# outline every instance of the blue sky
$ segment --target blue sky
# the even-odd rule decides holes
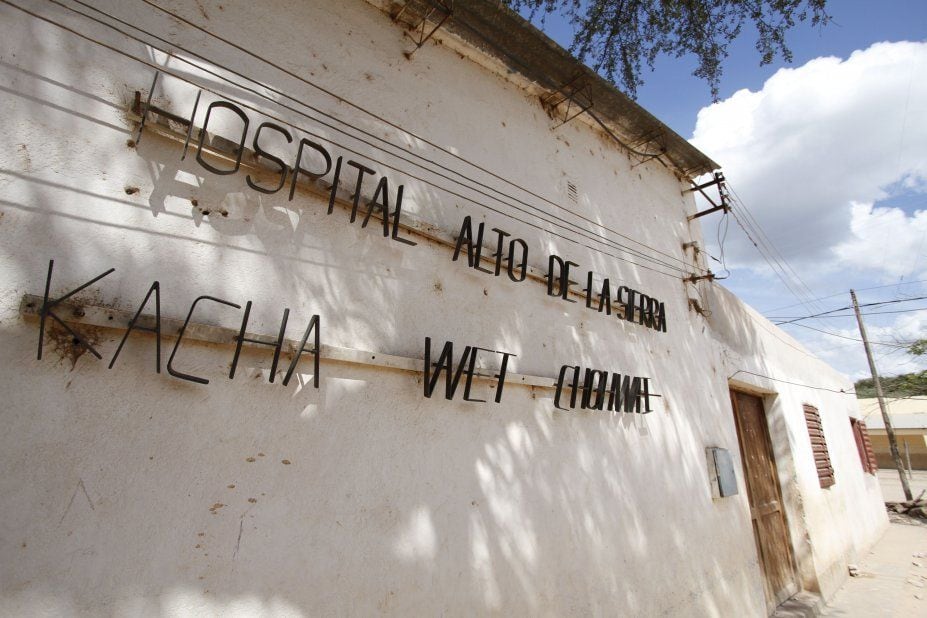
[[[829,0],[828,11],[834,20],[824,28],[799,23],[787,36],[793,63],[778,59],[760,68],[754,32],[748,29],[731,45],[720,86],[719,102],[713,105],[709,85],[691,75],[695,59],[660,58],[639,90],[637,102],[719,162],[744,208],[751,214],[796,276],[787,275],[802,305],[745,237],[737,222],[728,217],[725,251],[731,276],[722,283],[769,317],[803,316],[848,305],[850,287],[858,288],[861,303],[927,296],[927,283],[910,283],[927,279],[927,30],[927,1]],[[784,328],[826,361],[855,378],[869,375],[854,321],[846,317],[807,319]],[[886,344],[927,336],[927,299],[881,306],[872,310],[905,312],[866,316],[871,338]],[[888,375],[927,368],[927,359],[913,359],[900,346],[878,345],[877,358],[881,373]],[[552,14],[540,28],[566,48],[573,34],[567,21]],[[708,251],[719,255],[718,232],[724,229],[718,214],[702,219]]]
[[[788,41],[793,54],[792,66],[799,66],[814,58],[825,56],[848,57],[853,51],[864,49],[875,43],[883,41],[922,40],[927,36],[927,0],[894,1],[890,0],[830,0],[828,10],[834,21],[825,27],[812,27],[808,22],[797,25],[791,32]],[[647,77],[647,82],[639,92],[638,101],[677,132],[686,137],[691,136],[698,110],[711,103],[710,91],[690,74],[695,66],[693,60],[664,58]],[[756,90],[779,69],[788,65],[779,59],[764,67],[759,67],[759,58],[753,46],[755,36],[752,31],[744,34],[731,46],[721,85],[720,98],[725,99],[741,88]]]
[[[778,58],[771,64],[760,68],[760,58],[754,47],[755,30],[745,28],[743,34],[729,48],[730,54],[725,63],[719,96],[723,100],[742,88],[756,90],[781,67],[799,66],[816,57],[829,56],[847,57],[852,52],[882,41],[919,41],[927,38],[927,0],[830,0],[827,9],[833,20],[827,27],[812,27],[809,22],[800,23],[788,34],[788,43],[794,57],[790,65]],[[681,135],[688,138],[692,135],[698,111],[711,103],[711,93],[706,83],[691,75],[697,63],[693,58],[664,58],[657,61],[654,72],[644,69],[645,84],[639,89],[637,102]],[[555,14],[547,17],[545,25],[536,18],[534,24],[567,49],[572,39],[572,29],[568,22]]]

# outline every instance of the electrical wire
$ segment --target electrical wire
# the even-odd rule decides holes
[[[825,330],[812,327],[804,324],[796,323],[791,323],[790,325],[798,326],[810,330],[836,337],[856,342],[864,342],[861,338],[847,336]],[[879,345],[900,348],[906,348],[911,344],[906,344],[899,342],[892,343],[876,341],[870,341],[869,343],[873,345]]]
[[[733,210],[732,214],[751,242],[776,275],[799,302],[803,306],[812,311],[812,305],[822,308],[813,298],[814,294],[775,247],[748,209],[729,180],[726,184],[732,202],[735,202],[744,213],[744,221],[740,221],[737,210]],[[752,229],[759,241],[754,239],[748,229]],[[793,278],[798,284],[792,283]]]
[[[845,317],[850,317],[856,314],[850,314],[849,316],[839,315],[836,313],[842,309],[837,310],[825,311],[815,315],[816,318],[821,319],[828,320],[832,318]],[[847,339],[853,339],[848,337],[843,337],[834,333],[820,329],[818,329],[801,324],[797,325],[824,333],[830,335],[840,337]],[[773,317],[769,319],[785,319],[789,321],[777,322],[777,326],[796,322],[798,320],[787,318],[777,318]],[[824,299],[818,299],[812,298],[811,301],[805,301],[798,303],[806,307],[812,302],[816,305],[821,306],[816,301]],[[796,279],[801,282],[805,290],[812,296],[810,288],[801,281],[796,272],[795,274]],[[885,313],[895,313],[893,312],[870,312],[862,315],[875,315]],[[897,344],[887,344],[883,342],[873,342],[877,345],[893,345],[897,348]],[[740,199],[732,187],[731,191],[740,203]],[[862,306],[875,306],[876,302],[871,304],[860,305]],[[876,289],[882,286],[874,286],[870,289]],[[796,296],[801,301],[801,296]],[[844,307],[843,309],[847,309],[852,307]],[[792,307],[797,305],[788,305]],[[918,309],[908,311],[917,311]],[[888,304],[886,303],[877,303],[880,304]],[[856,340],[861,342],[863,340]],[[789,267],[790,270],[794,271]]]
[[[176,20],[248,55],[360,112],[440,151],[527,194],[590,224],[601,228],[613,234],[665,257],[679,262],[686,266],[693,266],[684,259],[646,244],[632,237],[561,205],[511,180],[395,123],[356,103],[241,46],[149,0],[140,0],[144,3]],[[206,62],[223,69],[297,102],[313,111],[352,128],[374,139],[388,144],[405,152],[402,146],[393,144],[377,135],[349,125],[343,120],[285,94],[220,64],[128,23],[110,14],[90,6],[79,0],[73,1],[175,47]],[[473,182],[478,182],[462,173],[416,153],[410,151],[409,154]],[[617,138],[599,119],[594,118],[620,145],[633,152],[637,152]],[[486,187],[508,198],[532,208],[538,208],[494,188]],[[653,156],[646,153],[637,153],[643,156]]]
[[[772,324],[767,320],[749,311],[745,314],[758,326],[785,345],[797,351],[814,360],[820,360],[818,357],[799,345],[793,343],[794,339],[790,342],[791,337],[786,334],[784,330],[776,328],[771,328]]]
[[[801,290],[801,287],[794,284],[787,270],[776,256],[762,230],[749,218],[745,214],[739,216],[738,212],[747,212],[742,208],[743,204],[739,203],[741,209],[731,209],[733,217],[751,242],[784,285],[803,305],[808,306],[808,302],[802,298],[805,293]]]
[[[675,279],[680,277],[676,274],[666,272],[595,248],[576,240],[499,210],[460,194],[354,150],[276,116],[263,111],[251,105],[202,85],[168,70],[164,67],[136,57],[113,46],[84,34],[44,16],[39,15],[8,0],[0,0],[1,2],[19,10],[35,18],[57,27],[92,43],[170,76],[178,80],[227,100],[235,101],[239,106],[254,111],[321,140],[339,147],[346,151],[368,159],[385,167],[441,190],[458,198],[466,200],[490,211],[593,251]],[[548,220],[540,219],[546,223],[551,224]],[[688,271],[677,269],[689,275]]]
[[[788,320],[783,322],[778,322],[775,324],[780,325],[790,323],[800,320],[819,317],[854,308],[850,305],[815,314],[803,316],[777,316],[769,317],[770,320]],[[927,295],[902,299],[898,299],[887,301],[881,301],[859,304],[860,308],[886,305],[927,299]],[[908,310],[892,312],[872,312],[864,313],[861,315],[875,315],[889,313],[899,313],[923,310],[926,308],[917,308]],[[856,313],[835,316],[831,315],[830,317],[852,317]]]
[[[262,98],[283,108],[298,114],[316,123],[331,129],[396,158],[463,187],[522,213],[538,216],[482,190],[496,191],[502,195],[566,225],[574,228],[569,231],[595,242],[625,251],[636,257],[679,272],[688,276],[690,274],[688,270],[653,257],[609,239],[605,236],[588,230],[572,222],[545,211],[524,201],[489,187],[420,155],[403,150],[403,153],[418,157],[429,163],[456,174],[478,185],[477,187],[464,183],[393,152],[388,151],[370,142],[349,133],[333,125],[320,120],[290,106],[284,104],[263,93],[233,81],[222,75],[182,57],[174,56],[173,57],[206,73]],[[277,89],[252,79],[238,72],[223,66],[213,61],[121,19],[78,0],[72,1],[124,25],[128,26],[166,44],[258,85],[278,95],[343,124],[365,135],[398,149],[400,147],[370,132],[348,125],[343,121]],[[111,29],[125,37],[143,44],[170,56],[170,52],[117,28],[111,24],[105,22],[55,0],[49,0],[50,2],[96,23]],[[549,224],[562,229],[568,229],[564,226],[539,216],[538,218]],[[447,191],[447,188],[413,176],[417,179],[436,188]],[[319,139],[325,139],[320,135],[300,129]],[[670,256],[686,266],[691,266],[682,259]],[[486,205],[474,202],[482,206]],[[611,229],[601,225],[606,229]],[[652,250],[657,251],[648,246]]]
[[[827,354],[836,350],[846,350],[846,349],[854,346],[858,346],[858,342],[847,342],[841,344],[825,348],[816,348],[816,352],[822,356],[826,356]]]
[[[881,360],[890,356],[891,355],[896,354],[903,351],[906,351],[906,348],[895,348],[897,349],[887,350],[882,352],[877,356],[875,358],[876,361]]]
[[[927,279],[920,280],[896,283],[860,288],[856,288],[856,292],[867,291],[892,287],[897,287],[903,285],[911,285],[923,283],[927,283]],[[771,312],[794,307],[802,304],[803,303],[790,304],[792,305],[781,306],[762,311],[764,315]],[[812,300],[825,300],[839,296],[845,295],[847,293],[845,290],[825,296],[819,297]]]
[[[732,208],[730,211],[735,221],[769,266],[773,272],[785,286],[797,299],[801,300],[801,293],[794,288],[787,275],[780,265],[778,266],[774,259],[763,249],[755,239],[748,228],[750,226],[744,222],[738,214],[736,210]]]
[[[715,279],[720,280],[726,279],[730,276],[730,272],[726,264],[724,244],[726,241],[729,225],[730,212],[724,212],[719,221],[716,235],[719,247],[720,257],[716,258],[708,254],[710,257],[720,263],[721,267],[726,274],[722,276],[716,276]]]
[[[777,265],[778,269],[782,274],[781,278],[785,284],[788,279],[797,282],[794,288],[787,283],[786,287],[807,307],[816,303],[811,299],[814,295],[810,288],[801,278],[775,246],[742,200],[731,183],[727,181],[727,187],[732,198],[740,208],[749,226],[764,245],[769,256],[767,262],[771,261]],[[759,245],[754,241],[755,246],[759,249]]]
[[[923,307],[919,308],[915,308],[902,310],[895,310],[875,312],[861,312],[860,315],[865,316],[882,315],[893,314],[910,313],[920,311],[927,311],[927,307]],[[835,318],[844,318],[855,317],[855,313],[849,314],[838,314],[822,316],[807,316],[803,318],[796,318],[796,320],[805,319],[820,318],[828,319]],[[787,324],[791,323],[795,320],[775,324],[783,324]],[[774,319],[783,319],[781,318],[771,318]],[[901,303],[905,301],[897,301]]]
[[[881,315],[890,314],[907,313],[927,310],[927,307],[922,307],[920,308],[916,308],[901,310],[893,310],[887,311],[871,312],[861,313],[861,315],[869,316],[870,315]],[[909,300],[915,300],[913,299],[902,299],[895,302],[906,302]],[[848,317],[843,315],[842,315],[834,317]]]
[[[781,379],[745,370],[739,370],[727,378],[729,380],[741,373],[743,373],[771,380],[773,381],[811,389],[831,392],[839,394],[851,395],[855,397],[855,392],[849,392],[843,389],[838,390],[829,388],[799,383]]]
[[[908,302],[916,300],[922,300],[927,299],[927,296],[917,296],[915,297],[911,297],[899,299],[895,299],[887,301],[877,301],[866,303],[859,304],[859,307],[868,307],[879,306],[889,304],[895,304],[904,302]],[[848,308],[852,308],[852,305],[847,307]]]

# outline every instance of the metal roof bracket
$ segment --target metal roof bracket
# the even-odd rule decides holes
[[[582,75],[578,75],[557,89],[541,97],[541,104],[551,117],[561,121],[550,129],[555,130],[593,108],[593,102],[588,92],[589,88]],[[565,102],[566,106],[561,113],[559,110]]]
[[[698,191],[713,207],[687,217],[690,221],[703,216],[722,210],[726,213],[731,209],[730,200],[728,192],[726,188],[724,174],[718,170],[711,181],[698,185],[693,184],[692,188],[686,190],[684,193]],[[718,186],[718,194],[721,204],[716,203],[704,190],[713,186]]]
[[[412,50],[404,53],[405,57],[411,60],[415,52],[428,42],[453,14],[453,0],[430,0],[427,11],[422,16],[420,21],[407,29],[405,33],[413,42],[415,46]],[[410,4],[408,1],[400,10],[393,15],[393,20],[398,23]],[[429,29],[429,23],[433,24]]]

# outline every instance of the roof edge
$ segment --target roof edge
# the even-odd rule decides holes
[[[432,38],[445,41],[446,33],[499,62],[507,71],[516,73],[534,84],[539,94],[548,101],[572,97],[579,108],[590,106],[584,115],[593,124],[608,133],[628,151],[645,158],[660,158],[683,177],[692,178],[720,169],[719,165],[637,103],[499,0],[456,0],[445,5],[438,0],[412,0],[402,3],[395,0],[367,0],[407,27],[415,26],[427,18],[426,33],[440,24]]]

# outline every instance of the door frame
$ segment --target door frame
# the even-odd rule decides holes
[[[741,459],[741,471],[746,489],[750,520],[755,543],[757,560],[763,580],[764,596],[768,610],[771,614],[779,605],[802,589],[799,566],[797,560],[795,548],[792,542],[788,513],[786,509],[779,469],[770,433],[767,400],[770,394],[756,392],[743,388],[739,388],[729,384],[728,388]],[[788,565],[790,572],[790,582],[780,593],[782,598],[776,597],[777,591],[772,591],[773,599],[769,595],[770,585],[760,540],[753,515],[753,507],[750,502],[749,476],[746,469],[743,442],[743,435],[740,416],[735,396],[737,393],[758,399],[761,405],[763,420],[762,426],[764,446],[769,459],[784,529],[784,542],[788,557]]]

